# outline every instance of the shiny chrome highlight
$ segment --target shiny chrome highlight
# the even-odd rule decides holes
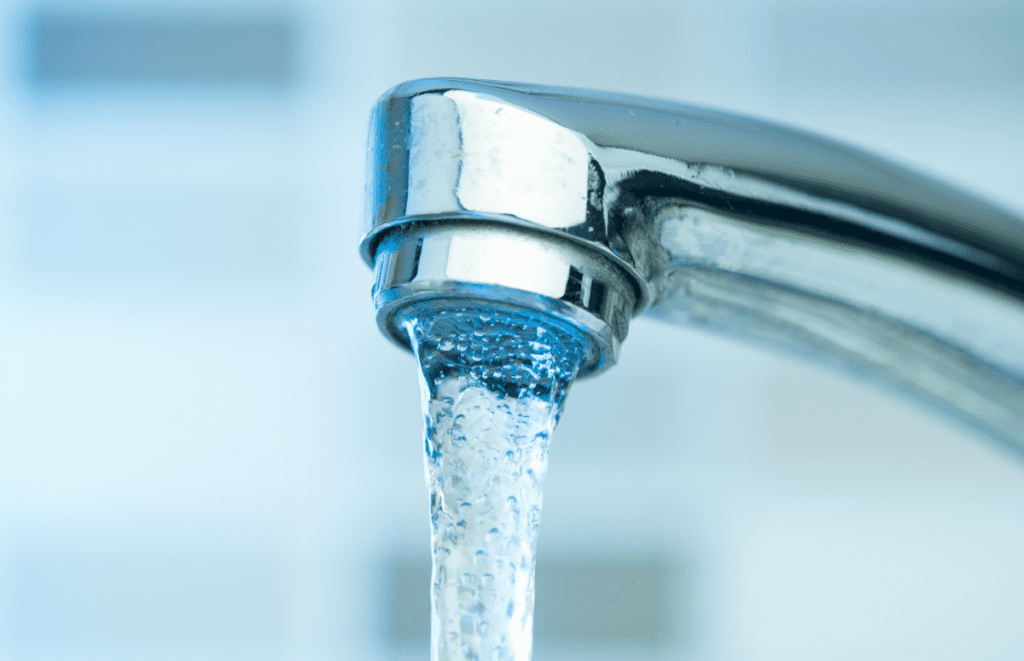
[[[378,311],[378,322],[386,335],[408,349],[408,335],[397,320],[405,306],[430,304],[442,299],[498,305],[513,305],[545,313],[562,321],[590,343],[580,374],[585,376],[602,371],[615,362],[637,300],[631,278],[603,254],[555,237],[538,235],[525,231],[510,232],[495,224],[453,224],[438,221],[416,224],[385,236],[378,250],[374,296]]]
[[[464,295],[526,304],[568,320],[592,337],[599,356],[588,371],[594,374],[613,362],[630,314],[645,312],[683,324],[703,326],[810,355],[892,385],[956,415],[1024,455],[1024,221],[979,199],[876,157],[818,137],[768,123],[666,102],[579,90],[449,79],[407,82],[384,95],[373,114],[369,189],[362,255],[379,273],[375,291],[382,330],[397,338],[388,316],[409,297]],[[584,280],[577,271],[616,295],[597,308],[581,293]]]

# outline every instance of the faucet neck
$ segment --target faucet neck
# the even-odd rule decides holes
[[[373,115],[368,206],[361,249],[364,259],[377,269],[378,320],[384,333],[404,344],[392,317],[403,305],[448,297],[530,307],[571,325],[590,338],[590,359],[583,373],[597,373],[614,362],[631,316],[642,312],[783,347],[894,385],[985,430],[1024,456],[1024,258],[1024,221],[998,208],[887,161],[831,141],[756,120],[657,101],[578,90],[438,78],[402,84],[383,96]]]

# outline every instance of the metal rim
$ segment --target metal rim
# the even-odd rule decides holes
[[[374,289],[378,325],[384,334],[403,347],[409,348],[405,332],[395,320],[398,312],[410,306],[449,300],[454,307],[469,301],[480,304],[510,306],[546,316],[555,324],[573,329],[587,339],[588,353],[579,376],[598,374],[616,362],[620,345],[628,332],[628,321],[637,303],[633,284],[617,265],[598,252],[530,231],[511,231],[508,225],[435,223],[400,227],[381,238],[375,259],[376,281]]]

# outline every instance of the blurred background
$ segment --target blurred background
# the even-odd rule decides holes
[[[386,342],[374,327],[370,272],[357,256],[368,110],[387,88],[409,78],[448,75],[589,87],[662,97],[770,119],[832,136],[916,167],[1024,214],[1024,10],[1019,2],[963,1],[594,2],[268,2],[8,2],[0,16],[0,659],[427,659],[428,540],[417,379],[412,358]],[[615,370],[574,387],[552,448],[537,583],[537,659],[1021,659],[1024,652],[1024,465],[940,413],[818,367],[703,334],[638,319]]]

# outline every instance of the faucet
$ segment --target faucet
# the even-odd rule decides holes
[[[908,169],[837,142],[759,120],[657,100],[577,89],[462,79],[422,79],[401,84],[384,95],[372,112],[367,200],[361,255],[375,271],[374,297],[380,331],[407,349],[409,340],[398,319],[408,306],[435,305],[454,300],[524,309],[576,330],[587,346],[580,377],[596,375],[615,363],[632,317],[641,314],[738,337],[808,356],[896,389],[957,417],[1024,459],[1024,220],[998,207]]]

